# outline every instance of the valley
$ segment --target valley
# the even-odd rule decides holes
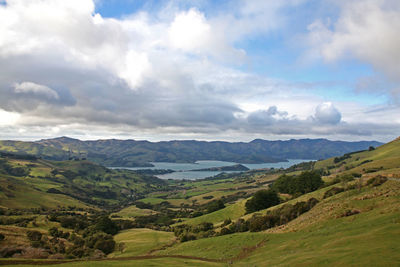
[[[303,161],[285,168],[252,169],[229,173],[223,172],[216,176],[198,180],[160,179],[151,174],[129,169],[109,169],[85,159],[75,159],[59,161],[42,159],[34,155],[2,152],[0,162],[0,238],[1,265],[24,265],[39,264],[63,266],[169,266],[183,265],[196,266],[283,266],[338,265],[363,266],[367,265],[386,266],[400,261],[399,249],[400,219],[400,138],[378,147],[357,152],[353,152],[318,161]],[[207,171],[222,167],[198,168]]]

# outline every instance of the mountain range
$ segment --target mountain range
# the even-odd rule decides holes
[[[52,160],[82,159],[84,158],[106,166],[132,167],[143,166],[151,166],[151,162],[175,162],[179,163],[192,162],[200,160],[216,160],[240,163],[262,163],[286,161],[288,159],[303,159],[318,160],[345,154],[350,152],[368,149],[371,146],[377,147],[383,143],[372,141],[360,141],[356,142],[338,141],[332,141],[325,139],[294,139],[283,141],[272,141],[257,139],[250,142],[197,141],[193,140],[151,142],[147,141],[125,140],[108,139],[106,140],[84,141],[67,137],[60,137],[32,142],[14,141],[0,141],[0,151],[17,153],[30,154]]]

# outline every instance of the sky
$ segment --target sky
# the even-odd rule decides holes
[[[186,139],[238,141],[248,141],[258,138],[273,140],[309,138],[325,138],[333,140],[376,140],[386,142],[400,136],[400,0],[233,0],[229,1],[187,0],[164,1],[116,0],[0,0],[0,139],[27,140],[68,136],[85,140],[116,138],[121,139],[146,139],[152,141]]]

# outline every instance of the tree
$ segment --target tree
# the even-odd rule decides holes
[[[207,208],[207,212],[210,213],[221,209],[225,207],[225,206],[222,200],[220,198],[219,200],[210,202]]]
[[[96,230],[103,231],[103,232],[108,234],[115,235],[119,230],[117,224],[108,217],[106,216],[102,216],[96,224],[95,227]]]
[[[292,193],[293,190],[294,192],[293,183],[293,177],[285,174],[283,175],[281,175],[273,184],[273,189],[279,192],[284,193]]]
[[[94,246],[95,249],[99,249],[100,250],[106,254],[108,254],[114,251],[115,245],[115,241],[112,239],[98,239]]]
[[[276,205],[280,203],[280,200],[276,192],[276,191],[270,189],[268,190],[261,190],[255,193],[253,197],[245,203],[246,213],[249,213],[268,208],[272,206]]]
[[[314,191],[320,187],[323,183],[321,176],[318,172],[312,171],[303,171],[300,175],[296,176],[291,176],[283,175],[278,178],[273,184],[272,188],[281,193],[296,194],[303,194]]]

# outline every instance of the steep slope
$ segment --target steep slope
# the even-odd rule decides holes
[[[320,198],[320,202],[310,211],[285,225],[262,232],[254,233],[248,232],[214,237],[182,243],[157,253],[164,255],[194,255],[216,259],[221,259],[236,266],[321,266],[337,266],[338,264],[346,266],[388,266],[400,261],[400,256],[397,252],[400,248],[400,209],[400,181],[392,180],[377,187],[365,185],[362,190],[353,189],[325,199]],[[324,194],[317,192],[302,197],[309,198]],[[358,211],[353,214],[347,211]]]
[[[395,168],[400,168],[400,138],[395,139],[395,140],[369,151],[364,151],[356,153],[349,153],[342,156],[316,162],[313,169],[322,169],[333,175],[341,173],[342,174],[355,172],[356,173],[366,174],[385,173],[385,170],[389,170]]]

